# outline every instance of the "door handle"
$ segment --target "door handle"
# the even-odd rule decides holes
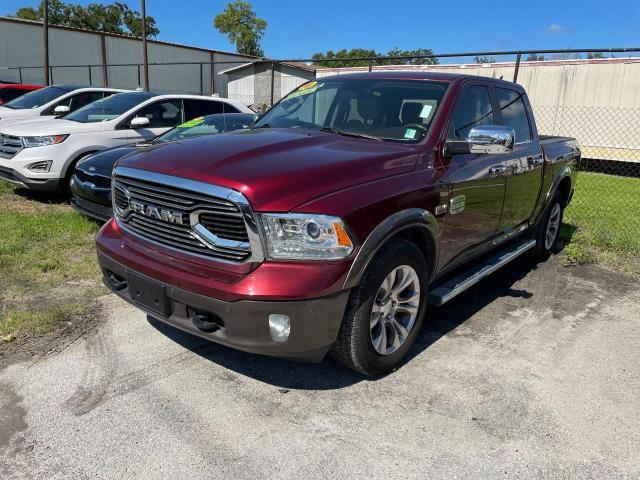
[[[489,168],[489,175],[492,177],[496,177],[505,175],[507,171],[507,167],[506,166],[501,164],[502,165],[495,165]]]

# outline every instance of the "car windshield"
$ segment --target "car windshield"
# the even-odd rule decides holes
[[[64,119],[82,123],[92,123],[108,121],[118,117],[134,107],[147,100],[152,97],[148,93],[138,92],[124,93],[114,95],[98,100],[83,107],[74,112],[64,116]]]
[[[441,102],[447,87],[447,83],[420,80],[355,79],[334,79],[325,81],[321,80],[309,82],[297,88],[271,109],[256,123],[255,128],[301,128],[323,130],[343,135],[406,143],[415,143],[424,139]]]
[[[199,117],[186,122],[172,129],[156,138],[153,143],[163,143],[219,133],[241,129],[246,129],[251,126],[253,119],[253,115],[219,114],[214,114],[203,117]]]
[[[49,86],[26,94],[4,104],[3,107],[17,110],[38,108],[68,93],[68,90],[53,86]]]

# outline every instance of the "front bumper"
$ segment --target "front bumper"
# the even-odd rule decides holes
[[[104,283],[119,296],[145,311],[153,317],[182,330],[214,342],[244,351],[311,362],[318,362],[322,360],[337,337],[349,296],[349,291],[344,291],[330,296],[314,299],[283,301],[266,301],[244,300],[229,302],[198,294],[148,277],[125,266],[99,251],[98,258],[103,274]],[[137,303],[132,297],[128,286],[132,275],[145,278],[162,286],[168,300],[168,315],[160,315]],[[276,342],[271,338],[268,320],[270,314],[287,314],[291,320],[291,333],[286,342]],[[206,332],[195,326],[193,319],[193,310],[207,313],[220,320],[220,328],[212,332]],[[115,274],[123,282],[116,287],[109,278],[109,274]]]
[[[14,169],[0,166],[0,179],[8,182],[22,188],[30,189],[36,191],[44,191],[48,192],[61,191],[64,187],[64,183],[61,179],[55,178],[45,178],[39,179],[26,177]]]

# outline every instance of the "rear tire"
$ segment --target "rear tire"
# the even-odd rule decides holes
[[[379,252],[367,268],[357,287],[352,291],[337,339],[330,351],[333,358],[347,367],[366,375],[376,375],[391,371],[400,364],[415,341],[421,329],[424,319],[427,300],[428,274],[428,265],[421,251],[411,242],[404,240],[396,240]]]
[[[560,228],[562,224],[564,208],[564,198],[560,192],[556,192],[548,206],[541,221],[535,231],[534,238],[536,242],[533,253],[536,258],[541,261],[548,259],[552,252],[554,252],[557,246],[560,234]]]

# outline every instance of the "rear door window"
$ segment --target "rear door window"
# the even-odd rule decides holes
[[[497,87],[494,89],[496,98],[500,111],[502,120],[500,124],[511,127],[515,130],[515,137],[516,143],[523,143],[531,141],[531,132],[525,105],[523,98],[521,93],[508,89]]]
[[[494,115],[488,87],[479,85],[469,87],[465,90],[456,107],[454,114],[453,123],[449,134],[449,138],[462,140],[467,138],[470,130],[477,126],[495,124]]]

